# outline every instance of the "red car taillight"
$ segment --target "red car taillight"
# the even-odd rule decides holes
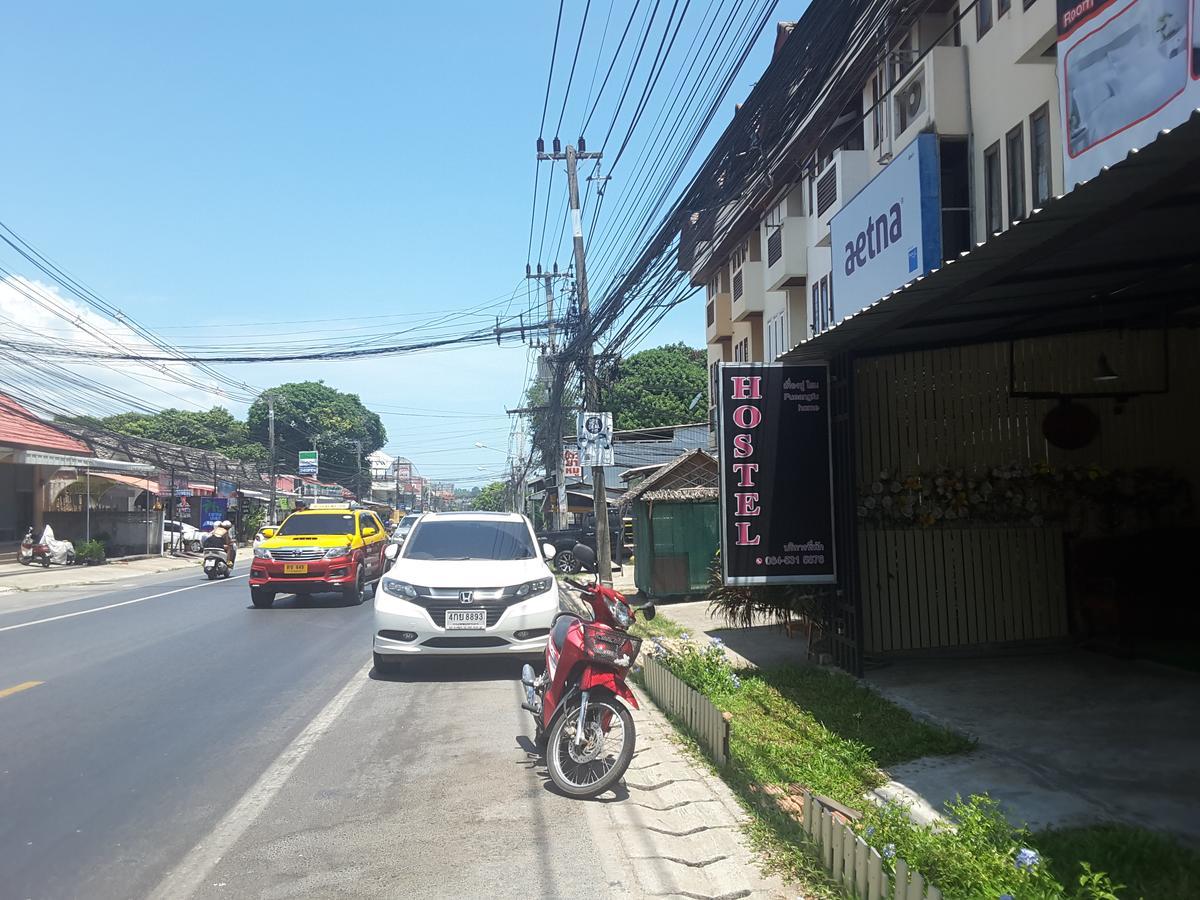
[[[590,658],[612,665],[627,668],[632,665],[640,649],[641,640],[609,628],[592,624],[582,624],[585,651]]]

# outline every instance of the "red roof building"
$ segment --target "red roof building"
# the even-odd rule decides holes
[[[89,457],[95,455],[87,445],[40,419],[23,406],[7,396],[0,394],[0,446],[19,449],[33,449]]]

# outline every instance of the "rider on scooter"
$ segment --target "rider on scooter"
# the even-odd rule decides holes
[[[235,561],[236,555],[236,546],[232,537],[232,523],[227,519],[215,525],[209,537],[205,539],[204,544],[206,548],[224,549],[231,569]]]

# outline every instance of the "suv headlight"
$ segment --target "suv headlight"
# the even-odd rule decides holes
[[[516,597],[523,598],[540,594],[548,590],[553,582],[553,579],[547,578],[528,582],[521,585],[514,592]]]
[[[330,548],[325,555],[325,559],[333,559],[343,557],[349,555],[351,549],[349,545],[344,545],[342,546]]]
[[[391,578],[384,577],[381,583],[384,592],[407,599],[416,599],[418,595],[416,588],[410,584]]]
[[[625,603],[606,598],[606,603],[614,618],[621,627],[627,629],[633,624],[634,620],[633,614]]]
[[[271,555],[270,550],[261,547],[253,549],[253,557],[261,559],[270,559]]]

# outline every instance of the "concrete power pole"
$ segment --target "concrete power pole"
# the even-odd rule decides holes
[[[551,530],[565,529],[566,525],[567,498],[563,460],[563,423],[562,404],[561,399],[557,406],[549,411],[552,418],[552,428],[555,438],[555,467],[556,499],[550,525]],[[541,280],[544,284],[547,315],[547,325],[549,358],[553,361],[556,353],[555,336],[553,279],[570,277],[565,273],[560,273],[556,263],[551,272],[546,273],[542,272],[540,263],[536,275],[531,273],[528,264],[526,268],[526,277]]]
[[[567,169],[570,211],[572,226],[577,287],[580,310],[580,330],[586,337],[590,324],[589,302],[577,167],[578,159],[600,159],[602,154],[584,152],[582,138],[579,153],[572,145],[567,145],[564,153],[559,152],[555,138],[555,152],[547,154],[539,145],[538,159],[565,160]],[[604,468],[596,465],[592,470],[597,549],[597,574],[601,582],[611,584],[611,551]],[[599,411],[600,402],[599,385],[596,376],[590,336],[585,341],[582,360],[585,380],[586,410]]]
[[[268,525],[275,525],[277,517],[276,457],[275,438],[275,411],[273,395],[269,394],[266,396],[268,407],[268,421],[269,455],[270,459],[269,470],[270,485],[269,490],[269,504]]]

